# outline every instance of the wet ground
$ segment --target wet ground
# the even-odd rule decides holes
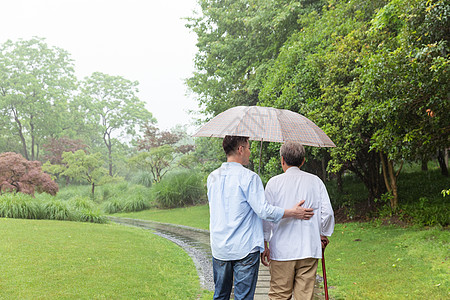
[[[124,225],[138,227],[151,230],[155,234],[165,238],[175,243],[184,249],[192,259],[196,267],[200,282],[203,288],[212,291],[214,290],[213,274],[212,269],[212,260],[210,246],[209,231],[185,226],[142,220],[123,218],[109,217],[111,221]],[[255,294],[255,300],[268,299],[270,276],[268,268],[261,264],[259,273],[257,286]],[[315,290],[315,299],[324,299],[323,290],[319,285],[322,279],[320,276],[317,276],[317,282]]]

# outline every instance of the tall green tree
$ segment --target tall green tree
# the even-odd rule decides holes
[[[9,40],[0,46],[0,118],[6,127],[0,129],[3,134],[13,134],[12,139],[19,139],[22,148],[21,152],[27,160],[38,160],[40,147],[47,137],[63,130],[67,114],[67,104],[72,96],[75,86],[75,79],[72,60],[68,52],[60,48],[48,46],[43,38],[34,38],[30,40],[20,40],[16,42]]]
[[[291,36],[282,49],[266,79],[264,87],[260,95],[261,104],[293,110],[307,116],[324,130],[338,147],[329,150],[331,155],[329,170],[338,174],[345,170],[351,170],[363,181],[369,192],[369,204],[384,191],[382,178],[380,174],[380,160],[376,153],[370,153],[370,140],[375,127],[366,121],[367,117],[361,108],[365,100],[359,96],[361,87],[359,79],[362,68],[360,60],[367,52],[367,33],[368,25],[376,10],[384,5],[385,1],[358,1],[340,2],[330,1],[328,6],[323,10],[321,15],[315,12],[310,13],[302,18],[303,29]],[[328,153],[314,148],[311,155],[326,165],[328,161]]]
[[[377,48],[366,59],[363,80],[363,95],[367,100],[367,110],[371,112],[369,119],[372,123],[377,124],[377,129],[372,137],[372,149],[380,153],[383,164],[383,172],[387,189],[392,194],[391,207],[396,210],[398,203],[397,181],[403,161],[416,159],[417,157],[426,158],[450,147],[450,96],[449,92],[450,72],[449,58],[450,26],[450,6],[444,1],[437,0],[431,1],[417,0],[413,1],[391,0],[374,17],[370,31]],[[444,162],[440,164],[444,175],[449,175]]]
[[[323,1],[308,1],[276,0],[272,1],[262,0],[247,0],[243,1],[227,0],[218,1],[206,0],[198,0],[201,10],[200,16],[190,18],[188,26],[198,35],[198,50],[195,60],[196,71],[192,77],[187,80],[188,86],[196,93],[205,113],[209,115],[215,115],[231,107],[239,105],[255,105],[259,102],[258,95],[262,85],[261,81],[272,61],[277,56],[280,49],[289,36],[300,28],[298,23],[299,17],[307,11],[320,10]]]
[[[137,97],[138,87],[138,81],[131,81],[119,76],[113,76],[105,74],[99,72],[95,72],[81,83],[81,97],[86,109],[87,121],[97,128],[98,132],[102,135],[104,144],[106,146],[108,155],[109,175],[113,177],[113,146],[117,138],[127,135],[134,135],[144,124],[156,122],[152,115],[145,107],[145,103]]]

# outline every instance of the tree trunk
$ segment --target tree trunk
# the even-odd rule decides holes
[[[92,192],[92,199],[94,199],[95,185],[94,181],[92,184],[91,194]]]
[[[369,208],[373,204],[375,199],[379,198],[385,191],[382,175],[380,173],[380,158],[378,154],[374,151],[366,152],[360,151],[357,156],[357,159],[351,164],[346,168],[355,173],[361,180],[364,184],[367,189],[369,194],[367,199]]]
[[[343,181],[342,179],[343,171],[341,170],[336,174],[337,178],[337,188],[339,193],[342,194],[343,194]]]
[[[36,160],[35,157],[35,137],[34,128],[33,119],[33,115],[31,115],[30,118],[30,126],[31,144],[31,160]]]
[[[387,159],[389,158],[380,151],[380,157],[382,164],[383,176],[387,190],[392,194],[392,198],[390,200],[391,209],[394,211],[398,208],[398,187],[397,183],[398,181],[398,177],[403,165],[403,160],[396,173],[394,169],[394,164],[393,160]]]
[[[423,159],[421,163],[421,170],[424,171],[428,171],[428,161],[429,160]]]
[[[108,156],[109,172],[109,176],[113,176],[113,172],[112,171],[113,167],[112,160],[112,146],[110,133],[107,132],[109,131],[105,131],[104,136],[104,140],[106,147],[107,145],[108,152]]]
[[[444,151],[440,150],[438,151],[438,155],[437,157],[441,171],[441,174],[446,177],[450,176],[449,175],[447,166],[445,162]]]
[[[321,161],[322,173],[322,181],[325,182],[326,182],[326,161],[324,156],[323,156]]]
[[[14,115],[15,122],[17,123],[19,136],[21,140],[22,144],[24,157],[28,160],[29,160],[29,157],[27,149],[25,137],[24,138],[23,132],[22,125],[15,111],[13,111]]]

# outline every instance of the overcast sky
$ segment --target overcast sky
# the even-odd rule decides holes
[[[186,20],[181,18],[193,16],[193,11],[196,7],[196,0],[7,0],[1,2],[0,33],[0,44],[11,38],[15,43],[19,38],[29,39],[35,36],[46,38],[46,44],[67,50],[74,60],[76,74],[79,80],[97,71],[111,75],[118,75],[130,80],[139,82],[139,98],[147,103],[146,107],[157,118],[159,127],[168,130],[178,124],[191,124],[192,117],[186,111],[198,108],[197,102],[190,96],[186,96],[187,88],[184,84],[184,79],[190,77],[194,69],[193,60],[196,50],[196,36],[185,27]]]

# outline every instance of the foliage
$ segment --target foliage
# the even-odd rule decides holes
[[[40,192],[45,192],[54,195],[58,192],[58,185],[53,181],[51,179],[49,175],[42,172],[41,164],[37,161],[29,161],[19,154],[10,152],[0,153],[0,194],[3,192],[20,192],[32,195],[34,195],[35,191]]]
[[[4,122],[1,130],[15,140],[19,140],[21,145],[21,154],[28,160],[38,160],[40,147],[47,137],[63,134],[64,128],[69,127],[68,104],[75,88],[75,79],[73,65],[73,61],[70,57],[69,53],[62,49],[48,46],[42,38],[33,38],[29,40],[20,40],[16,42],[9,40],[0,46],[0,124]]]
[[[122,182],[118,184],[107,184],[101,187],[102,189],[102,198],[97,200],[97,202],[101,202],[101,209],[107,213],[114,213],[128,211],[139,211],[145,209],[147,209],[152,206],[152,201],[151,189],[141,185],[131,184],[127,182]]]
[[[87,154],[82,150],[78,150],[73,153],[71,152],[63,152],[63,163],[66,164],[66,169],[60,174],[62,175],[79,180],[85,181],[92,186],[92,196],[94,198],[95,186],[106,182],[113,179],[107,176],[107,172],[102,166],[103,162],[101,160],[101,154],[97,153],[93,154]]]
[[[62,137],[57,139],[55,138],[50,138],[46,143],[41,146],[48,154],[44,155],[44,160],[49,162],[51,164],[62,164],[62,158],[63,160],[62,154],[65,152],[74,152],[78,150],[84,150],[88,147],[79,139],[74,140],[67,137]]]
[[[422,226],[441,226],[445,227],[450,225],[450,213],[449,204],[446,200],[439,203],[433,202],[425,197],[421,197],[416,203],[408,204],[404,204],[400,206],[400,213],[403,218],[417,225]]]
[[[153,182],[153,176],[151,172],[147,171],[137,171],[132,173],[134,174],[131,176],[131,180],[133,183],[140,184],[146,187],[151,187]]]
[[[4,194],[0,195],[0,217],[7,218],[35,219],[41,219],[43,216],[43,210],[41,204],[29,195],[28,194],[18,193],[13,194],[9,193]]]
[[[445,197],[450,195],[450,189],[444,190],[446,189],[442,190],[441,192],[444,198]]]
[[[368,190],[368,204],[374,206],[374,201],[387,191],[393,195],[390,205],[395,210],[399,204],[399,176],[404,162],[430,158],[438,151],[449,147],[449,106],[448,97],[449,69],[449,15],[448,4],[442,0],[396,0],[364,1],[352,0],[343,2],[329,1],[320,8],[292,1],[251,1],[229,2],[200,1],[203,16],[191,19],[189,26],[197,33],[199,40],[196,61],[197,72],[187,83],[197,95],[207,117],[217,114],[234,105],[261,105],[289,109],[307,116],[324,130],[338,146],[327,151],[312,150],[310,159],[328,165],[328,170],[341,176],[347,169],[357,175]],[[255,155],[252,168],[262,165],[262,178],[268,178],[277,171],[275,152],[271,147],[263,146],[265,152],[260,163]],[[296,22],[270,27],[281,20],[288,20]],[[276,36],[280,38],[276,42],[271,39]],[[443,161],[441,153],[438,161]]]
[[[199,4],[201,8],[201,15],[189,19],[188,27],[196,33],[198,38],[197,46],[198,50],[195,60],[196,71],[192,77],[187,80],[187,84],[197,95],[206,115],[215,115],[231,107],[239,105],[255,105],[258,101],[258,93],[262,86],[261,80],[267,72],[272,60],[278,55],[279,50],[292,33],[300,29],[298,23],[303,13],[315,10],[319,10],[324,3],[323,1],[305,1],[301,3],[297,1],[287,0],[268,1],[264,0],[246,1],[222,1],[200,0]]]
[[[86,77],[81,84],[81,97],[87,111],[87,114],[93,118],[88,121],[96,125],[103,138],[104,143],[108,151],[109,175],[113,177],[113,163],[112,148],[114,140],[113,133],[121,135],[127,134],[134,135],[137,129],[147,123],[155,121],[151,113],[145,107],[145,103],[137,97],[137,88],[138,82],[133,82],[120,76],[112,76],[98,72],[94,72],[90,77]]]
[[[226,156],[224,151],[222,147],[222,139],[214,138],[210,138],[200,137],[195,139],[195,151],[193,152],[194,160],[197,161],[199,167],[202,172],[208,174],[214,170],[221,166],[222,162],[226,162]]]
[[[74,213],[71,209],[68,203],[69,202],[58,200],[52,199],[43,204],[43,209],[45,213],[45,219],[54,220],[66,220],[64,221],[74,220],[76,217]]]
[[[160,182],[152,186],[152,191],[154,199],[157,205],[162,208],[170,208],[186,206],[201,203],[206,200],[206,192],[202,174],[191,170],[186,170],[170,174]]]
[[[169,145],[163,145],[163,146],[152,148],[148,151],[140,152],[130,158],[129,162],[132,167],[138,170],[142,170],[150,172],[152,175],[154,182],[160,182],[164,176],[170,169],[171,165],[175,158],[174,155],[174,148]]]
[[[102,207],[101,205],[103,211],[108,214],[114,213],[121,212],[123,211],[124,203],[121,199],[120,199],[115,198],[111,199],[102,203]]]
[[[187,135],[185,131],[181,130],[163,131],[152,125],[146,125],[146,128],[143,137],[137,141],[140,152],[130,158],[129,162],[133,168],[137,170],[151,173],[153,177],[154,182],[160,182],[164,175],[176,165],[174,163],[177,158],[183,158],[186,154],[193,150],[193,144],[183,142]],[[177,164],[184,167],[189,165]],[[186,159],[180,162],[185,163]]]

